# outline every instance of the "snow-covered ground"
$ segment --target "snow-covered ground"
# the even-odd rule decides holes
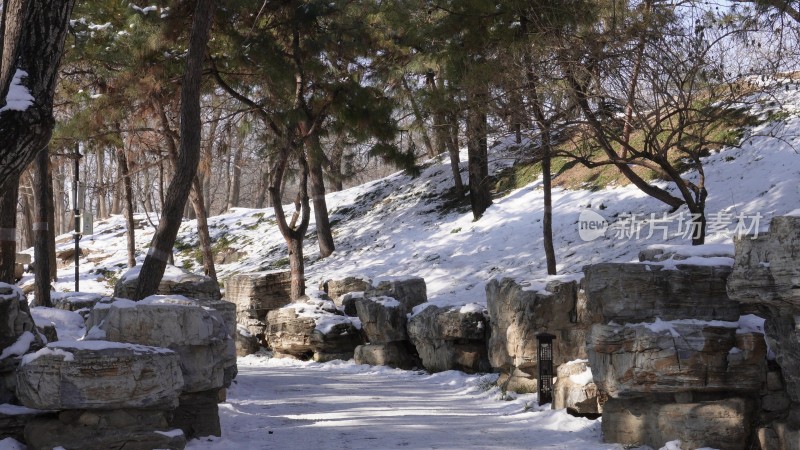
[[[563,410],[555,411],[538,407],[535,394],[521,395],[512,400],[502,400],[500,391],[492,383],[497,375],[468,375],[454,371],[433,374],[359,365],[350,362],[316,363],[270,358],[259,354],[239,359],[239,374],[229,393],[228,402],[219,406],[224,437],[192,440],[188,449],[362,449],[367,450],[396,448],[431,449],[616,449],[621,447],[602,443],[600,422],[570,416]]]

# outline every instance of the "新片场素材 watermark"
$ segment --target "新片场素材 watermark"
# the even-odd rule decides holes
[[[701,232],[700,221],[700,214],[681,212],[673,215],[652,213],[648,215],[636,213],[626,213],[620,214],[615,222],[611,223],[599,213],[586,209],[580,213],[578,221],[578,232],[581,239],[588,242],[607,236],[612,239],[621,240],[632,240],[658,238],[665,240],[671,237],[676,237],[686,239],[698,238]],[[742,238],[749,235],[753,239],[758,238],[760,221],[763,216],[759,213],[741,213],[733,214],[720,211],[706,216],[706,237],[711,238],[719,236]]]

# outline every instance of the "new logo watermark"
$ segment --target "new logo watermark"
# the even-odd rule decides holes
[[[605,235],[609,225],[608,221],[600,214],[594,211],[586,209],[581,212],[578,221],[578,230],[580,238],[585,241],[592,241]]]
[[[666,241],[670,237],[677,237],[688,239],[699,237],[701,230],[698,222],[700,218],[699,214],[681,212],[673,215],[652,213],[648,215],[633,213],[621,213],[614,222],[610,223],[605,217],[594,211],[586,209],[580,213],[578,221],[578,232],[581,239],[588,242],[605,236],[609,232],[612,239],[623,240],[649,239],[657,236]],[[706,215],[706,237],[713,238],[718,236],[742,238],[749,235],[753,239],[758,238],[760,221],[762,217],[760,213],[747,214],[743,213],[733,214],[723,211]]]

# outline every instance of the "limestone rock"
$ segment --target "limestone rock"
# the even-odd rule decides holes
[[[601,414],[603,398],[596,385],[592,380],[592,372],[587,362],[580,360],[558,366],[557,371],[557,379],[553,389],[553,396],[552,409],[567,409],[571,414],[586,415],[592,415]]]
[[[419,360],[413,355],[413,351],[407,341],[392,342],[381,344],[374,344],[360,345],[355,350],[354,357],[356,364],[380,365],[409,370],[419,366]]]
[[[216,281],[208,277],[192,273],[177,267],[168,265],[156,292],[161,295],[180,295],[199,300],[221,300],[221,295],[219,285]],[[116,284],[113,297],[129,299],[133,298],[137,287],[139,274],[142,267],[138,266],[128,270]]]
[[[573,360],[586,358],[585,343],[591,319],[586,311],[584,298],[579,295],[577,282],[553,282],[548,284],[546,293],[526,290],[512,279],[503,279],[502,281],[492,280],[486,286],[487,305],[491,329],[488,345],[489,362],[493,368],[507,376],[520,379],[507,381],[520,392],[528,392],[527,386],[536,391],[536,380],[538,376],[537,355],[538,344],[535,335],[545,332],[555,335],[553,358],[556,366]]]
[[[645,322],[657,317],[663,320],[686,319],[736,321],[740,315],[739,304],[727,297],[726,282],[732,268],[725,266],[714,266],[678,265],[674,268],[666,269],[656,264],[616,263],[602,263],[584,267],[585,278],[584,283],[589,309],[602,314],[602,322],[630,323]]]
[[[196,392],[228,386],[235,375],[236,361],[235,339],[230,334],[222,316],[218,311],[202,307],[195,301],[181,296],[153,296],[138,302],[120,300],[108,305],[98,305],[92,311],[87,324],[88,329],[87,339],[101,338],[111,341],[165,347],[175,351],[180,357],[185,392]]]
[[[37,410],[10,404],[0,404],[0,440],[9,437],[16,439],[18,441],[24,441],[24,429],[27,424],[35,418],[44,415],[52,414],[53,412]]]
[[[237,319],[240,323],[247,319],[264,320],[268,312],[282,307],[290,303],[291,276],[289,271],[267,271],[232,275],[226,281],[226,299],[236,305]]]
[[[428,371],[437,372],[448,370],[461,370],[469,373],[490,371],[490,367],[488,362],[486,345],[488,322],[483,312],[477,311],[461,312],[459,308],[454,309],[429,306],[412,317],[407,326],[408,334],[420,357],[423,365]]]
[[[387,297],[371,297],[356,300],[355,305],[362,328],[367,337],[368,342],[377,344],[395,341],[403,341],[409,339],[406,330],[406,310],[401,303],[394,299]]]
[[[37,352],[26,356],[17,372],[17,396],[25,406],[36,409],[105,409],[128,408],[175,408],[178,404],[178,393],[183,386],[178,355],[169,349],[101,341],[51,343]]]
[[[339,298],[339,302],[337,304],[345,314],[350,317],[357,317],[358,314],[356,306],[356,302],[360,299],[365,298],[363,292],[352,292],[343,295]]]
[[[320,290],[325,291],[334,302],[339,306],[341,306],[341,297],[345,294],[353,292],[363,292],[371,288],[370,282],[360,277],[351,277],[353,276],[338,280],[328,280],[320,284]]]
[[[737,334],[736,328],[687,323],[673,323],[669,326],[649,325],[594,325],[587,339],[589,359],[595,382],[600,390],[614,397],[639,395],[649,393],[674,393],[687,391],[704,392],[759,392],[765,382],[766,366],[766,346],[762,335],[757,333]]]
[[[689,403],[677,403],[649,398],[636,398],[634,399],[610,399],[604,405],[602,425],[604,440],[629,446],[637,446],[648,445],[654,448],[660,448],[668,441],[679,439],[683,449],[712,448],[731,450],[743,450],[748,449],[752,420],[752,401],[742,398],[735,398]]]
[[[408,314],[416,306],[421,304],[427,302],[427,294],[425,280],[420,277],[408,276],[410,277],[395,277],[388,280],[379,280],[366,290],[364,296],[367,297],[379,297],[383,296],[393,298],[400,302]]]
[[[180,395],[178,408],[173,411],[172,418],[169,423],[170,427],[174,428],[178,428],[182,430],[187,439],[191,439],[206,436],[221,436],[221,430],[218,412],[218,400],[219,390],[215,389],[206,391],[190,393],[184,393]]]
[[[268,312],[266,339],[269,345],[276,353],[304,359],[312,358],[317,361],[326,361],[336,359],[351,359],[356,347],[363,343],[359,331],[350,319],[339,312],[332,301],[319,298],[305,298],[282,308]]]
[[[247,328],[239,324],[236,329],[236,336],[235,340],[236,350],[236,354],[240,357],[256,353],[260,348],[259,339],[253,334],[249,332]]]
[[[15,343],[22,334],[27,331],[30,332],[35,332],[35,325],[30,313],[27,300],[21,290],[14,286],[4,283],[0,283],[0,321],[4,322],[0,329],[0,352]],[[41,342],[37,342],[39,348],[41,348]]]
[[[741,302],[761,303],[780,308],[793,307],[796,311],[800,306],[800,244],[800,217],[774,217],[770,223],[769,233],[759,235],[756,239],[745,237],[735,240],[735,258],[734,269],[728,281],[728,292],[730,297]]]
[[[147,450],[154,449],[183,449],[186,445],[186,438],[180,430],[173,430],[168,426],[165,413],[161,411],[126,409],[118,409],[110,411],[84,410],[61,411],[57,417],[39,418],[32,420],[25,428],[25,438],[30,450],[47,450],[55,448],[96,450],[117,449]]]
[[[78,311],[84,309],[90,310],[98,303],[110,303],[113,299],[99,294],[87,293],[73,293],[55,293],[52,295],[53,307],[60,309],[71,311]]]

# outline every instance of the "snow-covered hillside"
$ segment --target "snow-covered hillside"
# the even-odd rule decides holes
[[[337,249],[332,256],[319,260],[312,220],[305,246],[307,286],[313,288],[326,279],[357,275],[375,278],[413,274],[426,278],[430,302],[442,304],[484,303],[484,285],[492,277],[512,277],[536,289],[546,277],[542,244],[542,192],[541,179],[499,198],[477,222],[464,204],[454,207],[442,195],[453,186],[448,163],[443,157],[426,163],[420,176],[414,178],[401,173],[327,196]],[[800,155],[792,145],[800,144],[800,110],[791,102],[796,90],[782,91],[782,121],[766,123],[746,130],[742,148],[726,148],[706,158],[705,167],[708,193],[707,210],[710,226],[707,242],[714,245],[712,253],[732,253],[731,235],[713,231],[714,222],[732,232],[741,214],[744,226],[766,229],[772,217],[800,209]],[[647,240],[650,225],[643,222],[639,239],[622,237],[622,226],[634,213],[637,220],[654,216],[661,219],[668,208],[632,186],[612,187],[599,190],[554,190],[554,242],[560,275],[576,278],[584,265],[604,261],[631,261],[641,249],[654,244],[687,245],[691,240],[680,235],[679,219],[688,217],[685,207],[667,217],[669,235],[665,240],[660,227]],[[217,250],[237,250],[242,256],[238,262],[216,266],[221,279],[233,273],[288,266],[284,241],[275,226],[272,209],[258,210],[239,208],[227,214],[210,218],[211,231]],[[81,290],[110,293],[114,279],[124,270],[126,256],[123,220],[118,216],[95,226],[96,234],[85,238],[80,245],[91,252],[81,263]],[[183,225],[176,247],[176,264],[202,269],[194,258],[198,244],[193,220]],[[578,216],[587,209],[599,213],[612,224],[605,236],[588,242],[581,239],[578,232]],[[495,174],[524,156],[501,143],[491,149],[492,170]],[[146,226],[137,231],[138,260],[143,260],[153,229],[143,215],[138,221]],[[73,268],[62,269],[56,289],[67,291],[73,288]]]

